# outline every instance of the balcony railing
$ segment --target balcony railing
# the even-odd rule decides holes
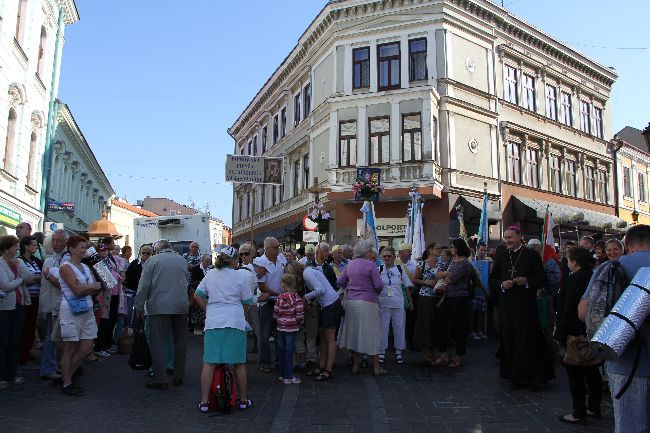
[[[309,205],[313,203],[313,195],[305,191],[298,195],[281,202],[254,215],[253,220],[254,228],[261,224],[269,222],[287,215],[301,209],[306,210]],[[237,235],[243,232],[250,230],[251,220],[249,217],[233,225],[233,234]]]
[[[427,184],[441,184],[442,178],[441,167],[434,161],[419,161],[373,166],[381,169],[381,182],[387,189],[398,188],[411,187],[416,181],[418,185]],[[351,167],[349,168],[336,168],[329,171],[332,191],[336,191],[349,190],[351,184],[356,181],[357,167]]]

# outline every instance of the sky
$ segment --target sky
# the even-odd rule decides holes
[[[227,130],[295,45],[298,39],[325,4],[327,0],[242,0],[235,2],[220,0],[113,0],[109,1],[75,0],[82,20],[66,28],[59,93],[59,98],[68,105],[88,142],[117,194],[133,203],[147,196],[172,198],[182,204],[196,206],[231,225],[232,186],[224,181],[225,155],[233,152],[234,144]],[[601,64],[614,67],[619,77],[612,90],[612,134],[628,125],[643,129],[650,121],[650,87],[647,82],[650,65],[650,0],[503,0],[506,9]]]

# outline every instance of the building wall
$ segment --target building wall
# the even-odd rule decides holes
[[[637,213],[637,222],[643,224],[650,224],[650,190],[648,184],[648,180],[650,177],[650,155],[626,143],[617,154],[617,165],[619,201],[619,217],[626,221],[630,224],[634,223],[633,212]],[[629,169],[631,176],[629,182],[629,191],[626,191],[625,182],[625,169]],[[642,175],[643,180],[639,179]]]
[[[42,182],[42,156],[44,151],[50,98],[57,95],[58,87],[58,73],[60,69],[60,54],[55,65],[55,52],[59,11],[63,11],[63,26],[74,23],[79,19],[73,0],[37,0],[28,2],[8,1],[0,3],[0,94],[0,134],[9,145],[0,147],[0,213],[11,214],[13,218],[3,219],[3,224],[15,227],[15,219],[27,221],[36,229],[43,229],[43,214],[40,203]],[[63,47],[64,32],[63,27],[58,31],[60,53]],[[20,25],[18,25],[19,5],[23,5],[20,14]],[[9,120],[15,113],[15,120]]]
[[[122,237],[119,241],[120,245],[124,246],[128,245],[134,247],[135,238],[134,237],[134,219],[142,216],[128,210],[114,205],[110,207],[110,212],[107,219],[114,224],[117,231]],[[134,251],[134,256],[137,256],[137,251]]]

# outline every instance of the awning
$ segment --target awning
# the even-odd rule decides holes
[[[513,196],[513,214],[516,221],[544,220],[547,208],[548,208],[555,219],[561,219],[565,218],[573,223],[577,222],[581,226],[585,226],[602,229],[606,225],[611,224],[611,228],[616,228],[618,223],[624,220],[612,215],[577,207],[534,199],[522,197]],[[585,217],[582,220],[573,222],[572,217],[581,214]]]
[[[452,211],[455,217],[455,210],[458,205],[463,205],[463,215],[465,223],[474,223],[479,224],[480,222],[481,214],[483,206],[483,199],[463,196],[459,196],[454,205]],[[502,220],[502,214],[498,210],[497,204],[490,201],[488,204],[488,222],[495,223]]]

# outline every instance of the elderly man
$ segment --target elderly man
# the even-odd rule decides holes
[[[307,244],[304,249],[305,253],[305,256],[300,259],[299,263],[304,266],[309,266],[314,267],[316,266],[315,255],[316,250],[316,246],[312,244]]]
[[[144,265],[135,300],[135,308],[141,315],[146,303],[151,334],[151,353],[152,357],[154,381],[147,383],[147,387],[154,389],[167,390],[168,386],[166,375],[166,366],[168,335],[171,327],[174,349],[174,386],[181,386],[183,382],[186,356],[186,332],[188,308],[187,285],[188,277],[187,262],[173,250],[169,241],[161,240],[156,244],[157,254],[149,259]]]
[[[16,236],[20,239],[24,238],[23,237],[31,235],[32,229],[31,225],[27,222],[23,221],[16,226]]]
[[[44,327],[45,339],[41,361],[40,374],[42,379],[58,379],[62,376],[56,372],[57,367],[56,344],[51,338],[52,332],[58,315],[62,297],[58,274],[58,270],[66,254],[66,243],[68,238],[68,234],[64,229],[59,229],[52,233],[51,238],[51,246],[54,254],[46,259],[43,265],[41,279],[39,311],[45,318]]]
[[[194,241],[189,244],[189,251],[183,254],[183,258],[186,260],[188,267],[188,271],[190,271],[192,267],[197,265],[201,262],[200,248],[199,244]]]
[[[281,280],[287,262],[284,255],[280,254],[278,240],[273,237],[269,237],[264,240],[264,254],[254,259],[253,263],[258,277],[258,286],[262,294],[258,297],[259,309],[259,317],[260,337],[258,342],[259,356],[259,369],[266,373],[272,372],[271,363],[272,363],[271,352],[269,341],[273,328],[273,312],[276,298],[281,292]]]
[[[331,253],[332,261],[331,265],[335,273],[337,278],[342,274],[347,266],[348,260],[343,257],[343,251],[341,245],[335,245],[332,249]]]

